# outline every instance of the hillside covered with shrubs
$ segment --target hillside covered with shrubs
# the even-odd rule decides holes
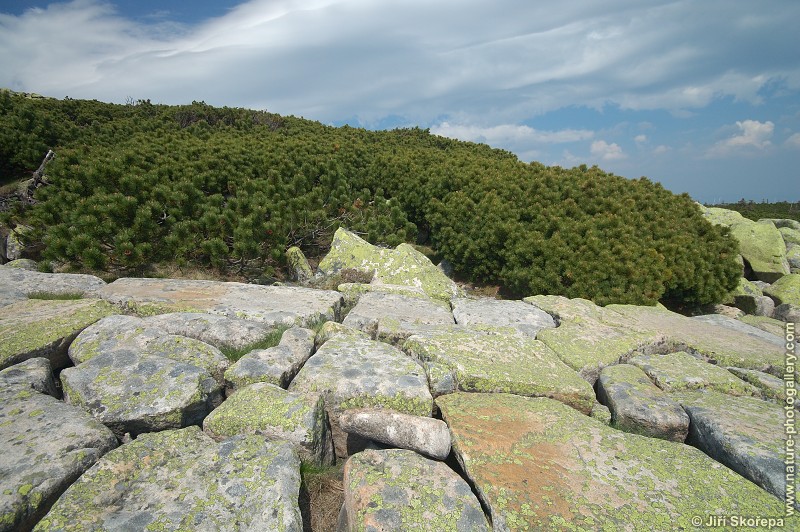
[[[317,122],[260,111],[213,107],[200,102],[179,106],[156,105],[144,100],[122,106],[89,101],[36,98],[4,91],[0,92],[0,183],[8,196],[0,224],[32,227],[23,238],[39,247],[42,259],[64,263],[76,269],[145,275],[152,264],[196,265],[248,276],[271,275],[283,268],[286,248],[297,244],[311,257],[323,255],[339,225],[360,233],[372,243],[394,245],[404,241],[426,245],[451,262],[459,276],[475,282],[500,284],[513,295],[555,294],[592,299],[598,303],[653,303],[661,299],[696,305],[717,301],[738,283],[737,245],[724,228],[712,226],[688,195],[675,195],[647,179],[630,180],[585,166],[568,169],[521,162],[513,154],[482,145],[443,138],[417,128],[380,131],[325,126]],[[12,199],[10,182],[29,178],[50,148],[57,152],[31,205]]]

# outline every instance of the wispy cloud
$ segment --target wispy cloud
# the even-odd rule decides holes
[[[627,156],[619,145],[615,143],[610,144],[603,140],[597,140],[591,143],[590,150],[592,157],[604,161],[613,161],[625,159]]]
[[[795,133],[789,137],[785,142],[785,145],[791,148],[800,148],[800,133]]]
[[[771,138],[773,137],[774,125],[770,120],[763,123],[755,120],[736,121],[736,125],[741,133],[720,141],[714,144],[708,151],[706,155],[709,157],[722,157],[737,153],[751,153],[754,151],[762,151],[772,146]]]

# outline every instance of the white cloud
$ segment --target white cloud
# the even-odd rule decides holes
[[[597,140],[591,143],[590,149],[591,155],[604,161],[612,161],[624,159],[627,157],[623,152],[622,148],[618,144],[614,143],[609,144],[602,140]]]
[[[494,146],[513,144],[548,144],[567,143],[590,139],[594,135],[593,131],[569,129],[554,131],[542,131],[523,125],[504,124],[496,126],[482,127],[473,125],[453,124],[445,121],[430,128],[432,133],[443,136],[463,140],[485,143]]]
[[[647,142],[647,136],[643,134],[640,134],[635,137],[634,136],[634,140],[637,145],[641,145]]]
[[[659,145],[653,149],[653,154],[656,155],[661,155],[669,152],[673,149],[669,146],[665,145]]]
[[[214,104],[265,108],[326,121],[357,117],[367,123],[397,114],[414,123],[430,124],[465,113],[465,123],[511,124],[565,106],[603,107],[609,103],[632,109],[665,109],[678,113],[702,107],[721,96],[758,103],[761,89],[778,78],[793,90],[800,88],[800,66],[795,58],[796,40],[793,21],[800,18],[800,3],[783,1],[754,18],[750,0],[710,0],[698,4],[676,1],[638,3],[625,0],[592,3],[576,0],[563,0],[557,7],[525,0],[442,0],[435,2],[419,0],[251,0],[210,21],[187,28],[160,19],[150,25],[124,18],[99,0],[78,0],[13,16],[0,14],[0,86],[57,96],[85,97],[122,102],[128,96],[173,104],[200,98]]]
[[[750,152],[755,151],[762,151],[772,146],[771,140],[774,129],[774,125],[772,121],[761,122],[754,120],[736,121],[736,125],[741,133],[720,141],[714,144],[707,152],[707,157],[722,157],[734,154],[741,153],[743,149]]]
[[[789,137],[785,142],[785,145],[791,148],[800,148],[800,133],[795,133]]]

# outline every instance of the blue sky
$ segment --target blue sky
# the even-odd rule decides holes
[[[522,159],[569,167],[585,163],[631,178],[647,176],[675,192],[689,192],[697,201],[800,200],[800,2],[791,0],[565,0],[544,3],[527,0],[388,0],[116,1],[78,0],[63,3],[0,0],[0,86],[20,91],[122,103],[131,98],[175,105],[201,99],[213,105],[262,109],[309,118],[329,124],[381,128],[419,126],[445,136],[485,143],[512,151]]]

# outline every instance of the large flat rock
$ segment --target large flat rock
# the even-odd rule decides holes
[[[577,371],[591,383],[595,382],[602,367],[625,361],[635,353],[663,353],[686,351],[723,366],[732,366],[763,371],[778,376],[782,375],[783,351],[779,345],[743,332],[692,319],[658,307],[623,305],[596,306],[588,300],[566,298],[559,296],[532,296],[524,300],[556,317],[559,322],[558,328],[541,330],[536,337],[555,351],[564,362]]]
[[[338,228],[334,236],[330,251],[319,264],[319,271],[327,275],[333,274],[345,269],[353,269],[365,272],[374,272],[373,282],[411,286],[422,289],[429,297],[446,301],[461,294],[456,284],[451,280],[424,255],[407,244],[401,244],[394,249],[382,248],[370,244],[353,233],[342,228]]]
[[[141,314],[161,314],[169,312],[201,312],[274,324],[295,325],[307,325],[321,321],[337,319],[343,296],[337,292],[296,287],[280,287],[213,281],[123,278],[107,285],[97,292],[102,298]]]
[[[315,394],[298,394],[290,392],[269,383],[256,383],[240,389],[206,417],[203,423],[204,431],[218,441],[239,434],[258,434],[269,440],[283,440],[291,442],[295,447],[302,460],[319,465],[329,465],[333,463],[334,457],[332,442],[322,397]]]
[[[366,332],[372,336],[391,343],[398,344],[413,334],[433,329],[438,327],[454,325],[454,319],[449,309],[429,299],[391,293],[369,292],[360,297],[355,307],[351,310],[343,321],[344,325]]]
[[[113,433],[82,409],[65,404],[51,396],[39,391],[50,391],[52,380],[47,362],[42,359],[33,359],[0,371],[0,448],[2,452],[0,459],[0,530],[4,532],[30,529],[65,490],[71,484],[103,455],[118,445]]]
[[[618,431],[551,399],[501,394],[456,393],[440,397],[436,401],[452,433],[454,451],[490,512],[495,530],[670,530],[693,529],[692,517],[713,515],[784,516],[783,504],[772,495],[690,446]],[[787,528],[795,526],[793,521],[786,524]]]
[[[591,386],[574,371],[561,361],[556,354],[542,342],[510,332],[505,334],[490,334],[463,328],[452,327],[447,329],[412,336],[405,342],[403,349],[424,365],[434,396],[456,391],[481,392],[505,392],[528,396],[542,396],[554,398],[587,414],[591,411],[595,396]]]
[[[46,273],[19,268],[3,267],[0,271],[0,292],[9,287],[27,295],[39,293],[50,295],[80,295],[86,297],[95,297],[95,292],[106,285],[103,280],[95,276],[82,274]]]
[[[541,329],[555,328],[556,324],[551,315],[540,309],[521,301],[499,300],[488,298],[473,299],[457,298],[452,301],[453,313],[456,323],[470,328],[481,329],[499,327],[510,327],[524,335],[534,338]]]
[[[770,283],[774,282],[784,275],[791,273],[786,256],[786,246],[781,234],[773,224],[768,222],[763,223],[745,220],[730,226],[732,236],[739,241],[741,255],[747,261],[756,277],[760,280]]]
[[[180,430],[146,434],[108,454],[66,491],[35,530],[39,531],[120,530],[191,530],[206,531],[271,530],[302,531],[302,520],[298,504],[300,483],[299,460],[293,446],[284,442],[266,442],[259,435],[241,436],[216,443],[196,426]]]
[[[48,358],[55,369],[60,369],[70,364],[67,354],[70,343],[82,330],[102,318],[115,313],[114,308],[105,301],[94,299],[60,301],[56,300],[27,300],[0,307],[0,369],[4,368],[30,358],[41,357]]]
[[[672,395],[681,404],[691,419],[690,431],[687,443],[696,446],[707,454],[784,501],[786,490],[786,462],[787,436],[784,424],[786,417],[782,406],[749,397],[732,397],[716,392],[683,392]],[[800,482],[795,475],[795,494],[800,487]],[[795,502],[795,507],[800,509],[800,503]]]
[[[66,402],[84,408],[121,438],[127,433],[135,436],[141,433],[179,428],[199,423],[222,399],[222,387],[207,371],[195,365],[152,354],[143,354],[130,350],[119,350],[97,356],[75,367],[66,369],[60,374]]]
[[[486,531],[490,530],[480,504],[465,480],[443,463],[427,459],[412,451],[398,449],[382,450],[368,450],[350,457],[344,467],[344,501],[339,521],[339,530],[361,530],[404,531],[421,530],[450,531]]]
[[[784,339],[780,336],[775,335],[738,319],[718,314],[711,314],[691,317],[695,320],[719,326],[738,331],[774,344],[781,346],[785,343]]]
[[[348,454],[348,438],[339,425],[338,420],[342,412],[349,409],[371,407],[386,408],[413,415],[432,416],[433,403],[424,370],[420,365],[397,349],[384,343],[343,334],[338,334],[327,340],[306,363],[290,385],[289,390],[298,393],[319,393],[325,397],[325,407],[329,417],[337,456],[345,458]]]

